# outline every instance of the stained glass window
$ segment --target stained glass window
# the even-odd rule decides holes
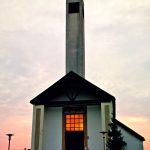
[[[66,114],[65,119],[66,120],[65,125],[66,131],[83,131],[83,126],[84,128],[83,123],[84,118],[83,114]]]

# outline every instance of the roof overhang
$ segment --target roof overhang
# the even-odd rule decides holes
[[[77,74],[71,71],[47,89],[37,96],[30,101],[31,104],[36,105],[56,106],[71,105],[90,105],[99,104],[103,102],[106,102],[115,101],[115,97],[106,92],[83,78]],[[83,92],[88,94],[94,96],[94,99],[88,100],[77,100],[77,99],[73,92],[75,91],[79,91],[77,92],[83,91]],[[60,95],[62,95],[65,94],[66,96],[66,100],[64,101],[56,101],[58,100],[53,101],[52,99],[56,98]],[[69,96],[68,94],[70,91],[71,95]]]
[[[137,138],[141,141],[145,141],[145,138],[133,130],[122,123],[120,121],[116,120],[117,125],[119,126],[131,134]]]

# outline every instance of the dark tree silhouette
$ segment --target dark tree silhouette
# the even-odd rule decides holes
[[[122,130],[119,130],[117,125],[115,119],[112,119],[111,123],[109,124],[108,137],[106,145],[106,149],[109,150],[125,150],[126,143],[123,139],[123,137],[121,131]]]

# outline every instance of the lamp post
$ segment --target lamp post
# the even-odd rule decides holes
[[[8,137],[8,150],[10,150],[10,145],[11,137],[15,134],[6,134]]]
[[[102,134],[103,138],[103,146],[104,150],[105,150],[105,134],[108,132],[105,131],[101,131],[103,132],[99,132]]]

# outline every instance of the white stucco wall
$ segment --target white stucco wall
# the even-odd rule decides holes
[[[45,108],[44,123],[43,140],[43,150],[62,150],[62,108],[58,107],[48,107],[50,108]]]
[[[103,148],[103,141],[102,136],[99,132],[101,131],[101,107],[99,106],[88,106],[87,109],[87,134],[89,138],[88,141],[88,150],[102,150]]]
[[[143,142],[141,141],[137,138],[131,134],[130,133],[119,126],[118,128],[120,129],[123,137],[124,137],[124,141],[127,143],[126,150],[143,150]]]

